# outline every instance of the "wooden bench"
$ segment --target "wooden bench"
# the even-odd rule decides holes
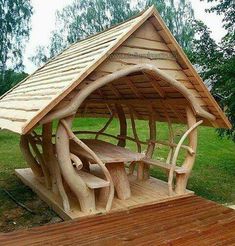
[[[93,175],[89,173],[88,173],[80,170],[76,172],[78,173],[78,174],[83,180],[90,189],[96,189],[100,188],[109,187],[110,183],[110,182]]]
[[[158,160],[149,159],[145,158],[147,159],[143,159],[142,162],[145,164],[152,165],[168,171],[170,171],[170,170],[172,166],[173,165],[162,162]],[[188,169],[181,167],[176,166],[174,171],[176,172],[174,173],[180,174],[184,174],[188,172]]]

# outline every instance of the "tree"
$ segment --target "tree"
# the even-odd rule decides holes
[[[127,19],[133,15],[139,10],[138,6],[131,6],[131,0],[118,0],[120,1],[112,0],[74,0],[71,4],[65,7],[61,11],[57,11],[56,16],[56,29],[52,33],[51,40],[49,46],[44,50],[47,50],[46,55],[48,59],[56,55],[67,46],[72,43],[85,38],[98,32],[100,32],[111,26],[123,21]],[[36,56],[32,57],[32,61],[37,64],[41,64],[41,56],[40,52],[36,52]],[[36,51],[42,51],[42,46],[41,48]]]
[[[208,10],[208,12],[215,12],[220,15],[223,15],[223,25],[227,32],[218,45],[215,42],[210,36],[210,32],[206,26],[202,23],[197,23],[197,27],[196,32],[198,37],[194,39],[192,50],[190,54],[192,62],[199,64],[203,71],[201,74],[203,78],[209,80],[212,88],[211,91],[226,113],[232,125],[232,130],[227,130],[221,129],[218,131],[221,136],[226,136],[235,141],[235,69],[234,71],[235,63],[235,2],[232,0],[220,0],[218,3]],[[208,0],[208,2],[213,2],[213,0]]]
[[[5,71],[5,77],[4,81],[2,81],[0,85],[1,85],[0,90],[0,95],[2,95],[14,86],[19,82],[21,81],[28,76],[28,74],[24,72],[16,72],[11,69]]]
[[[175,0],[164,1],[160,0],[148,0],[146,5],[145,7],[153,5],[157,8],[160,14],[163,18],[166,24],[176,39],[186,52],[190,50],[191,48],[191,44],[194,37],[194,30],[192,27],[192,23],[195,19],[193,10],[190,1],[184,0],[175,1]]]
[[[230,138],[235,142],[235,69],[234,71],[235,65],[235,4],[234,0],[220,0],[218,4],[216,1],[216,5],[208,10],[210,12],[214,12],[218,14],[223,16],[223,26],[227,32],[223,38],[220,44],[220,51],[222,54],[219,63],[219,65],[214,68],[215,69],[211,68],[211,73],[217,80],[213,87],[213,91],[220,96],[221,100],[220,101],[221,105],[226,109],[227,114],[232,124],[232,130],[227,130],[221,129],[219,132],[221,136],[226,136]]]
[[[122,22],[144,9],[154,4],[157,8],[170,29],[173,33],[178,41],[185,49],[189,49],[191,41],[193,37],[193,30],[191,26],[191,23],[194,18],[194,14],[190,3],[186,0],[176,1],[178,0],[170,0],[166,1],[160,0],[139,0],[136,4],[131,0],[74,0],[72,3],[56,13],[56,28],[53,32],[51,39],[50,45],[46,48],[47,52],[46,53],[47,59],[57,54],[69,44],[85,38],[96,33],[104,30],[115,24]],[[41,64],[40,53],[36,52],[36,56],[31,59],[37,64]]]
[[[35,51],[37,55],[32,57],[31,56],[31,60],[36,66],[40,67],[44,64],[45,64],[48,59],[49,56],[48,51],[45,46],[43,46],[39,45],[36,49],[36,51]]]
[[[0,28],[1,32],[0,39],[0,76],[1,74],[0,83],[0,93],[4,90],[3,88],[6,81],[6,71],[10,68],[18,70],[23,67],[22,58],[22,53],[24,49],[25,42],[28,38],[30,29],[30,21],[32,13],[32,7],[29,0],[0,0]]]

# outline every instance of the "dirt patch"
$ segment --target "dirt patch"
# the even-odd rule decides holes
[[[54,223],[58,223],[63,220],[56,215],[48,206],[48,205],[39,198],[32,190],[25,186],[21,183],[13,176],[5,182],[0,182],[0,232],[10,232],[14,230],[23,229],[41,225]],[[30,209],[28,211],[17,204],[5,191],[6,189],[14,199],[18,202]]]

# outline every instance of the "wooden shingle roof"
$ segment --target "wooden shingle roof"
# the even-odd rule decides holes
[[[227,128],[231,126],[225,115],[222,111],[185,55],[165,25],[155,8],[151,7],[140,15],[112,28],[81,41],[73,44],[57,56],[52,59],[43,66],[1,97],[0,102],[0,128],[10,130],[20,134],[24,134],[33,129],[38,122],[71,92],[92,72],[112,53],[132,34],[144,23],[151,18],[151,21],[169,49],[176,54],[178,64],[181,66],[182,70],[189,79],[196,81],[200,90],[203,91],[208,104],[212,108],[212,112],[218,120],[216,126]]]

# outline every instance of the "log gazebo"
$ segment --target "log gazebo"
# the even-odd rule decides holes
[[[21,134],[20,146],[25,159],[30,168],[16,170],[16,175],[52,207],[63,219],[68,219],[126,209],[183,197],[194,193],[186,189],[188,180],[195,161],[197,142],[197,129],[199,125],[224,128],[231,128],[230,123],[204,84],[202,80],[153,6],[132,19],[71,45],[1,97],[0,104],[0,127]],[[72,131],[73,121],[78,117],[108,118],[107,123],[99,131],[83,130]],[[156,132],[156,122],[167,122],[169,131],[169,141],[159,140]],[[135,120],[148,121],[149,133],[145,140],[139,138]],[[163,182],[150,176],[150,166],[161,168],[166,171],[168,182]],[[158,145],[168,146],[169,153],[166,159],[155,158],[154,152]],[[177,143],[175,140],[174,123],[184,124],[188,127]],[[120,131],[115,134],[106,133],[107,129],[114,118],[118,119]],[[126,148],[127,140],[136,143],[136,151]],[[185,159],[181,162],[177,161],[180,150],[185,151]],[[133,133],[128,136],[128,123]],[[57,131],[53,134],[53,121]],[[108,138],[115,140],[116,144],[111,143]]]

